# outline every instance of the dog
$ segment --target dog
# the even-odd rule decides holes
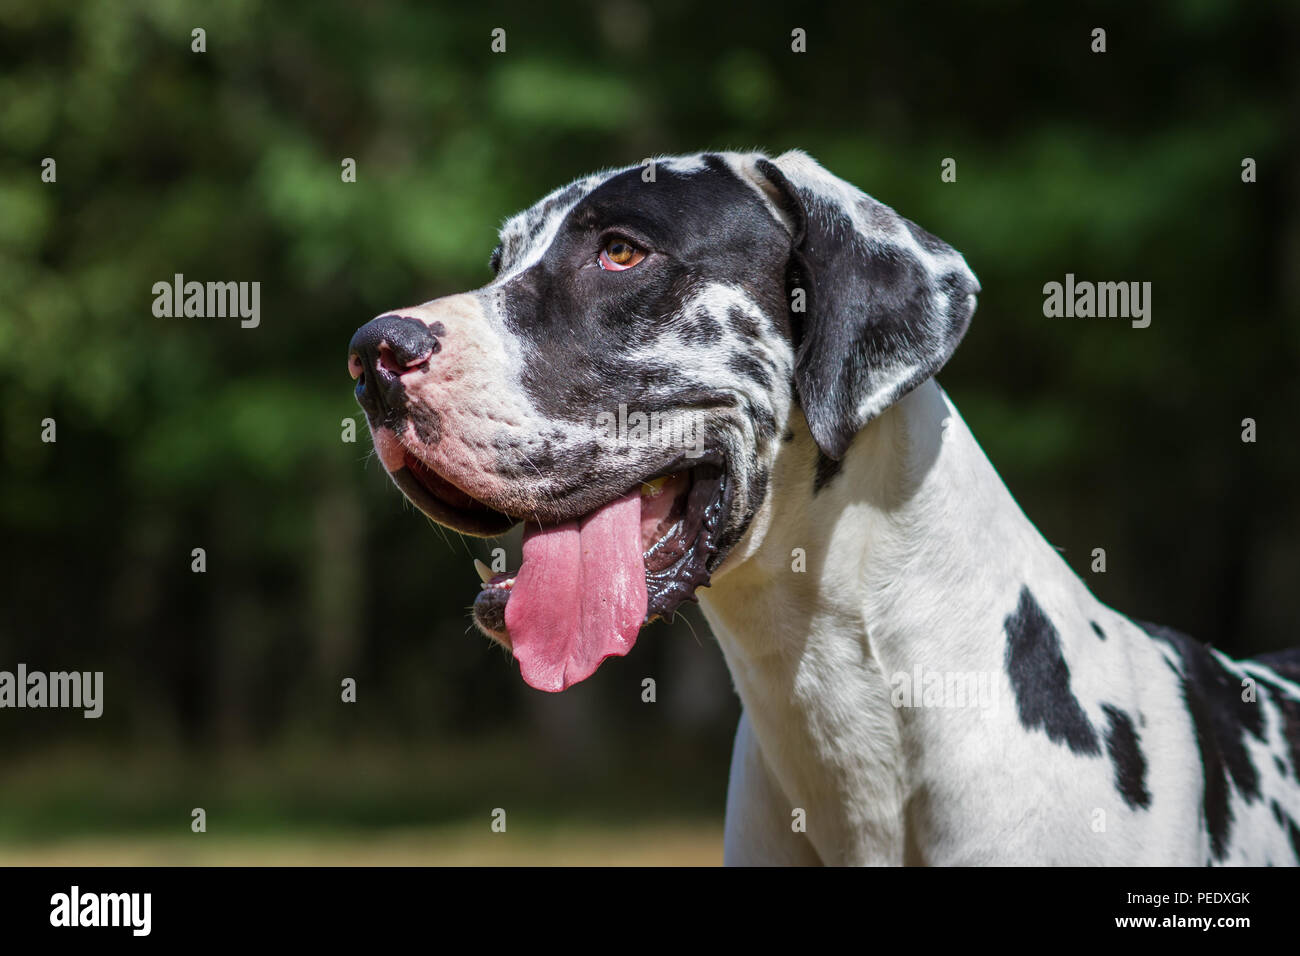
[[[401,492],[433,521],[467,534],[492,537],[524,523],[522,566],[485,578],[472,612],[479,629],[511,650],[529,686],[556,692],[590,676],[605,658],[628,653],[644,624],[697,597],[723,652],[742,704],[726,797],[726,864],[1129,865],[1297,864],[1300,853],[1300,656],[1290,651],[1237,662],[1174,631],[1133,621],[1099,602],[1023,514],[934,377],[965,335],[980,284],[955,249],[794,150],[779,156],[724,152],[665,158],[581,178],[504,223],[486,287],[383,313],[355,332],[348,363],[379,459]],[[952,700],[952,687],[975,688],[978,707]]]

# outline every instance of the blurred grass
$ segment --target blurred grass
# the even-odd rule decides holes
[[[261,836],[202,834],[185,835],[142,833],[0,846],[0,866],[163,866],[186,865],[221,866],[483,866],[714,866],[722,863],[722,822],[632,825],[617,827],[577,823],[531,826],[526,822],[509,825],[505,833],[492,833],[485,822],[469,822],[437,828],[386,828],[375,831],[301,831]]]
[[[584,759],[558,765],[515,741],[500,738],[474,747],[380,748],[354,747],[328,752],[307,745],[234,753],[215,761],[180,752],[67,749],[22,757],[9,765],[0,802],[0,865],[280,865],[303,864],[342,865],[498,864],[511,865],[710,865],[720,863],[725,774],[681,759],[682,748],[639,749],[593,767]],[[199,806],[206,812],[206,832],[191,832],[192,810]],[[506,832],[496,834],[490,827],[497,807],[506,811]]]

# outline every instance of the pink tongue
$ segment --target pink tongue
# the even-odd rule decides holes
[[[557,692],[591,676],[606,657],[625,655],[633,646],[647,610],[647,594],[641,544],[641,507],[639,490],[606,504],[582,520],[545,528],[527,524],[523,541],[523,560],[506,604],[505,617],[513,652],[526,683],[539,690]]]

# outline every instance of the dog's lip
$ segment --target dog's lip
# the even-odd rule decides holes
[[[402,467],[389,473],[402,492],[423,512],[435,521],[459,532],[485,537],[498,536],[510,530],[520,519],[493,508],[442,475],[409,450],[404,449]]]

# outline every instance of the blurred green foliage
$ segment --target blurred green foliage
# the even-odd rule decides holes
[[[558,763],[596,761],[665,739],[699,758],[718,809],[736,703],[704,625],[648,630],[634,654],[560,699],[527,692],[506,657],[466,631],[481,544],[434,531],[399,500],[365,444],[340,442],[341,420],[358,416],[343,359],[353,329],[382,310],[483,284],[499,221],[564,182],[596,168],[704,148],[805,148],[825,165],[960,248],[984,284],[975,325],[941,379],[1027,512],[1103,599],[1244,654],[1296,642],[1300,533],[1294,440],[1300,334],[1297,9],[1293,3],[1107,3],[1082,12],[1019,1],[947,9],[898,2],[825,10],[752,2],[741,16],[683,1],[577,5],[569,15],[531,4],[90,2],[0,3],[0,518],[9,556],[0,586],[0,665],[106,670],[107,713],[98,723],[67,714],[0,715],[0,737],[9,753],[59,745],[182,748],[201,755],[245,747],[477,738],[489,731],[518,736]],[[1154,323],[1140,332],[1121,321],[1043,318],[1041,286],[1070,272],[1082,278],[1153,282]],[[151,286],[173,277],[262,282],[261,327],[244,331],[234,319],[155,319]],[[663,765],[618,760],[628,787],[643,786]],[[661,704],[640,704],[639,680],[658,676]],[[359,678],[359,704],[338,704],[341,677]],[[1107,548],[1108,574],[1089,574],[1091,548]],[[1108,53],[1090,53],[1090,29],[1108,28]],[[1258,419],[1259,443],[1242,445],[1239,422]],[[808,53],[790,53],[790,30],[808,30]],[[193,547],[208,550],[207,574],[189,572]],[[1260,181],[1242,184],[1240,162],[1256,158]],[[942,158],[957,159],[957,183],[940,183]],[[507,52],[489,52],[492,28],[507,29]],[[357,183],[339,181],[343,158],[356,158]],[[40,442],[44,418],[57,419],[58,443]],[[206,29],[207,53],[190,52],[192,28]],[[40,181],[43,158],[57,160],[57,183]],[[702,787],[694,771],[670,779]]]

